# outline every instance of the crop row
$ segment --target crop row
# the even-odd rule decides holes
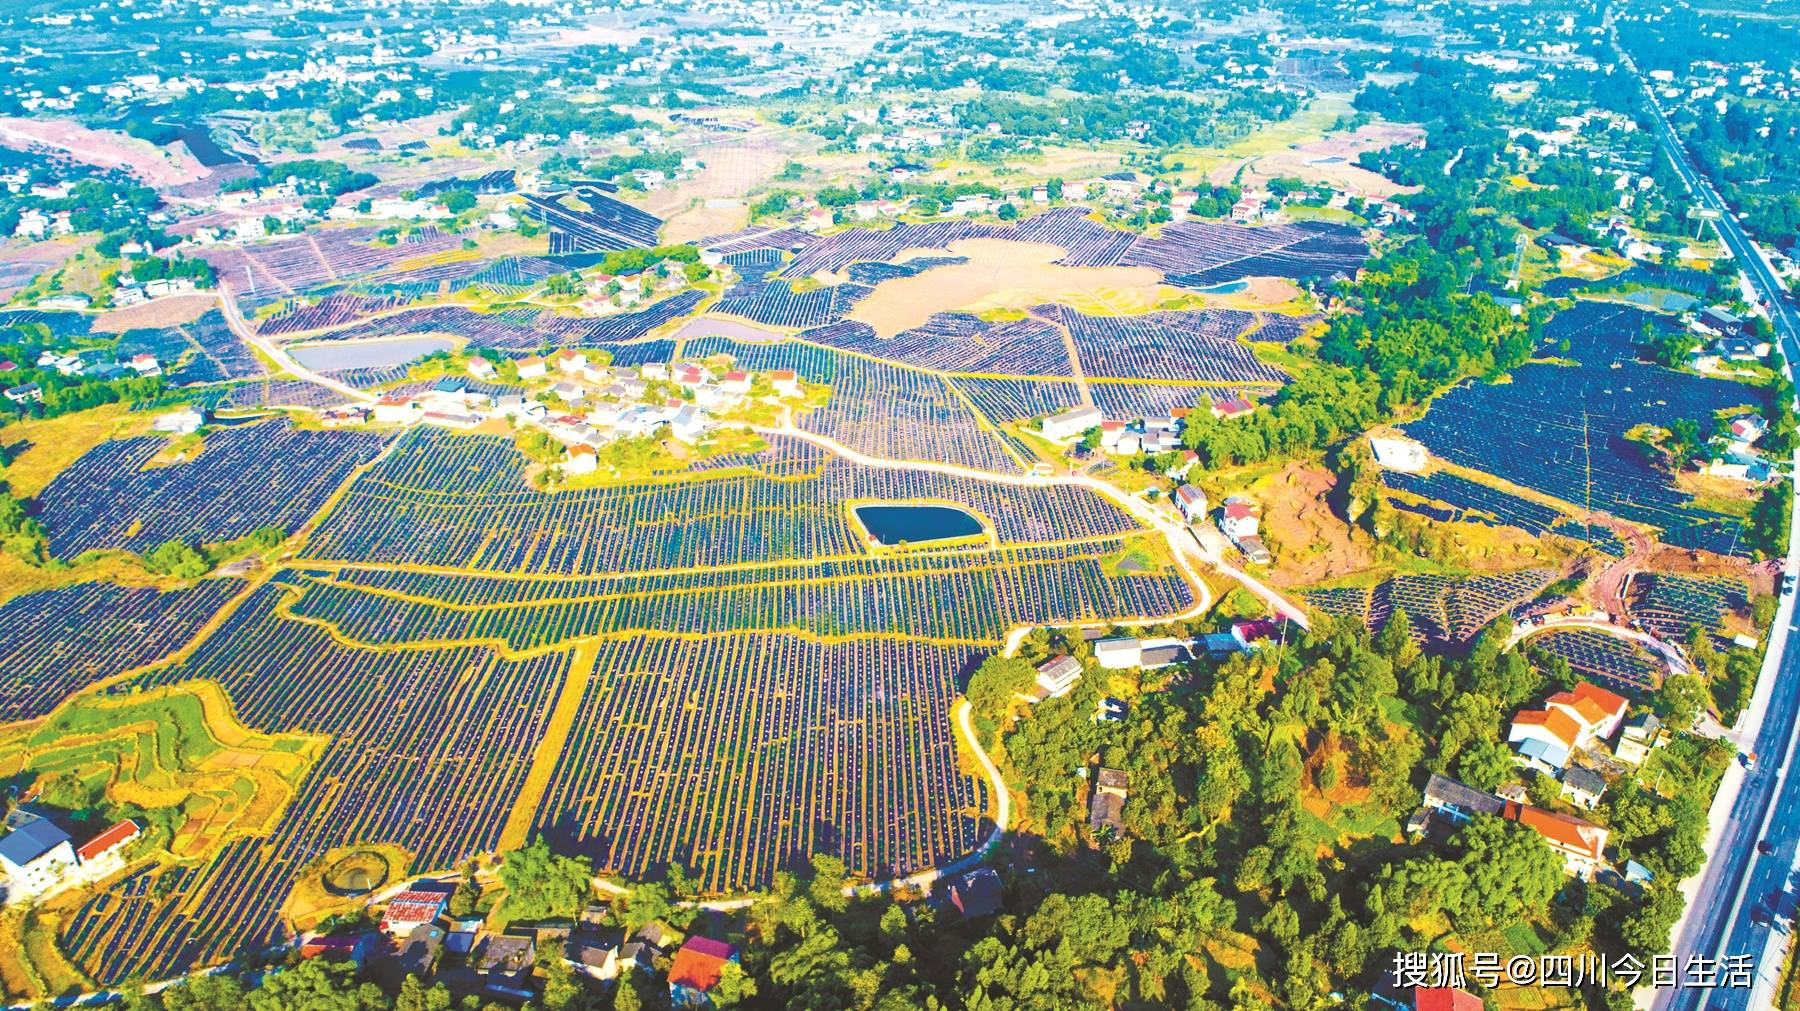
[[[209,543],[233,540],[267,525],[291,531],[316,512],[358,465],[368,462],[380,451],[387,437],[376,433],[299,430],[285,423],[267,422],[218,429],[207,435],[201,453],[189,461],[145,468],[168,443],[151,436],[106,442],[89,451],[54,479],[39,499],[52,553],[65,559],[93,549],[120,548],[143,553],[173,538]]]
[[[828,636],[887,634],[969,643],[997,643],[1014,624],[1059,624],[1178,613],[1191,603],[1191,590],[1174,574],[1116,576],[1108,573],[1101,553],[1114,545],[1105,541],[1092,547],[1048,546],[954,555],[677,575],[558,581],[554,597],[526,602],[445,605],[422,599],[426,585],[456,594],[543,592],[542,581],[497,588],[504,580],[405,573],[384,573],[382,593],[370,593],[355,569],[341,582],[310,581],[294,613],[326,620],[357,642],[386,643],[500,640],[516,651],[557,644],[576,637],[641,631],[689,634],[713,634],[780,629]],[[475,585],[451,588],[444,585],[455,580]]]
[[[522,459],[508,439],[419,430],[355,483],[317,529],[305,550],[309,558],[514,572],[581,574],[818,558],[861,553],[861,544],[843,512],[845,501],[947,501],[963,504],[992,522],[1001,543],[1096,539],[1137,529],[1127,514],[1093,492],[1071,487],[1009,487],[952,475],[867,468],[833,459],[812,475],[774,479],[758,473],[720,472],[702,478],[546,493],[525,483]]]
[[[979,658],[973,651],[870,640],[825,646],[783,634],[692,639],[638,638],[605,645],[535,824],[558,848],[590,853],[604,870],[638,878],[672,860],[691,866],[705,890],[730,890],[768,882],[777,870],[803,863],[813,852],[839,855],[852,874],[880,877],[907,873],[960,856],[979,843],[984,789],[959,769],[949,711],[959,677]]]
[[[39,717],[91,682],[156,660],[184,646],[207,620],[244,586],[234,579],[211,579],[187,589],[163,592],[150,588],[128,588],[109,583],[92,582],[20,596],[0,605],[0,724]]]
[[[211,677],[226,687],[240,720],[258,730],[300,730],[330,734],[331,741],[270,838],[232,842],[188,883],[186,903],[141,903],[143,948],[122,951],[101,949],[97,975],[108,982],[139,973],[161,976],[281,939],[280,908],[299,869],[337,845],[391,843],[413,853],[412,871],[441,870],[496,847],[508,810],[517,798],[569,661],[563,653],[510,663],[481,648],[370,653],[340,646],[317,627],[280,618],[275,606],[288,591],[272,583],[260,589],[188,661],[145,678],[148,685]],[[65,943],[108,931],[111,910],[86,907],[65,926]]]

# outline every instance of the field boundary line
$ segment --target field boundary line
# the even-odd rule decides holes
[[[504,851],[523,847],[527,842],[534,817],[562,756],[562,750],[578,716],[598,659],[599,643],[591,642],[580,645],[573,651],[567,675],[534,754],[531,766],[517,796],[514,800],[500,834],[497,849]]]

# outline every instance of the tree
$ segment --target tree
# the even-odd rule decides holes
[[[1673,728],[1686,730],[1692,726],[1702,710],[1705,697],[1705,687],[1698,677],[1691,675],[1671,675],[1665,679],[1655,698],[1655,708],[1660,717]]]
[[[165,542],[144,558],[145,568],[154,574],[174,576],[179,579],[194,579],[205,574],[212,567],[207,559],[198,551],[183,541],[178,539]]]
[[[526,847],[506,854],[500,868],[500,877],[507,890],[503,911],[508,921],[526,921],[575,916],[580,913],[589,895],[593,868],[588,857],[567,857],[554,854],[543,840],[539,839]]]
[[[477,199],[474,193],[465,188],[455,188],[443,194],[440,200],[444,207],[453,214],[461,214],[474,208],[477,204]]]
[[[997,717],[1009,709],[1015,693],[1025,691],[1035,679],[1035,670],[1023,660],[993,653],[971,675],[965,693],[976,713],[989,718]]]

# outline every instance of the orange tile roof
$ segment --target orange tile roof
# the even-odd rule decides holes
[[[1628,700],[1618,694],[1592,683],[1583,681],[1579,683],[1573,691],[1576,696],[1596,703],[1609,714],[1622,714],[1629,706]]]
[[[95,859],[111,849],[136,837],[139,832],[139,827],[133,820],[127,819],[114,824],[97,836],[82,845],[76,852],[80,861],[85,862]]]
[[[1582,820],[1532,806],[1509,802],[1504,813],[1506,817],[1534,830],[1554,846],[1597,859],[1601,858],[1609,834],[1607,829]]]
[[[1542,726],[1571,749],[1575,746],[1582,729],[1573,718],[1563,711],[1555,709],[1521,711],[1514,717],[1513,725]]]

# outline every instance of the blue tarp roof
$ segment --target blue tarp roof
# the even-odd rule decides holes
[[[48,820],[36,820],[16,829],[0,839],[0,856],[16,866],[22,867],[37,859],[60,843],[68,842],[71,838]]]

